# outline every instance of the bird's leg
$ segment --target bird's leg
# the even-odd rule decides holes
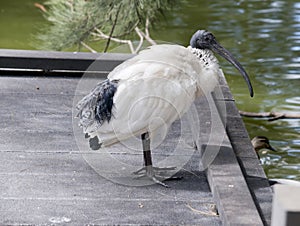
[[[149,133],[147,132],[141,135],[142,142],[143,148],[143,153],[145,169],[146,173],[145,176],[149,177],[151,179],[156,183],[161,185],[165,187],[169,187],[167,185],[156,178],[152,164],[152,159],[150,145],[150,140]]]
[[[141,177],[145,177],[145,176],[151,179],[156,183],[161,185],[165,187],[169,187],[164,183],[159,180],[174,179],[180,179],[182,178],[172,177],[171,178],[160,176],[162,175],[155,175],[155,173],[160,174],[160,172],[158,171],[174,170],[177,168],[175,167],[162,167],[164,168],[157,167],[153,167],[152,163],[152,159],[150,145],[150,139],[148,131],[147,133],[142,134],[141,137],[143,146],[143,150],[144,164],[145,166],[141,169],[133,173]],[[145,171],[145,173],[141,172],[144,171]]]
[[[152,165],[152,159],[150,145],[150,139],[148,131],[147,133],[142,134],[141,136],[143,148],[143,152],[144,162],[146,169],[150,167],[151,169]]]

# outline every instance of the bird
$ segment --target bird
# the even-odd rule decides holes
[[[192,36],[188,47],[172,44],[154,45],[140,52],[135,56],[125,61],[109,73],[106,80],[99,82],[91,92],[77,103],[77,118],[79,118],[79,126],[82,127],[85,138],[89,140],[91,150],[99,150],[135,136],[141,138],[143,150],[144,166],[138,173],[142,177],[148,178],[157,184],[168,187],[163,181],[167,179],[158,175],[159,168],[153,166],[152,161],[150,143],[158,129],[162,127],[168,129],[173,122],[187,112],[194,100],[198,97],[212,92],[219,82],[220,68],[217,58],[213,54],[217,53],[228,61],[239,71],[246,81],[251,98],[254,94],[253,89],[249,76],[242,66],[229,51],[220,45],[213,34],[206,30],[197,30]]]
[[[259,151],[263,149],[267,149],[272,151],[277,152],[277,150],[271,146],[268,138],[264,136],[255,136],[251,141],[253,147],[258,157],[260,160]],[[272,186],[276,184],[290,185],[293,186],[300,186],[300,181],[293,180],[289,179],[279,178],[271,178],[273,179],[268,179],[270,186]]]
[[[260,150],[264,149],[268,149],[272,151],[276,151],[275,152],[277,151],[271,146],[268,138],[264,136],[255,136],[251,141],[253,147],[258,157],[259,158],[260,158],[259,153]]]

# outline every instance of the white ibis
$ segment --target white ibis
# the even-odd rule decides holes
[[[189,47],[185,47],[177,45],[154,45],[147,49],[142,51],[136,56],[126,61],[110,72],[107,79],[99,84],[86,96],[77,105],[79,121],[79,126],[81,126],[90,144],[90,148],[94,150],[109,146],[127,139],[134,136],[141,136],[143,149],[145,172],[143,175],[148,177],[156,183],[168,187],[161,181],[167,178],[161,178],[155,174],[158,169],[152,166],[152,162],[150,145],[150,141],[158,129],[162,127],[169,128],[173,122],[187,111],[197,96],[204,95],[209,92],[213,91],[218,82],[219,70],[219,64],[213,53],[214,52],[222,56],[238,69],[246,81],[251,95],[253,97],[253,89],[249,78],[246,72],[237,60],[233,57],[231,53],[220,45],[216,40],[212,33],[204,30],[198,30],[191,38]]]

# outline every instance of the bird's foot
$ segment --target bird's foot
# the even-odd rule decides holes
[[[146,166],[135,172],[132,174],[136,175],[136,179],[143,178],[147,177],[157,184],[161,185],[168,188],[169,186],[161,181],[168,180],[179,180],[183,178],[181,177],[171,176],[166,175],[166,172],[168,172],[176,169],[176,167],[154,167],[150,165],[151,166]]]
[[[165,173],[166,172],[171,171],[176,169],[176,167],[156,167],[150,166],[146,166],[144,167],[143,167],[137,171],[132,174],[137,175],[145,174],[148,170],[149,172],[151,171],[156,174],[161,175]]]

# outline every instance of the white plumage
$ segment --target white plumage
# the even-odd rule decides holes
[[[166,131],[174,121],[185,113],[198,95],[206,95],[210,92],[212,92],[217,84],[220,73],[219,64],[212,51],[221,55],[236,67],[244,77],[248,85],[251,97],[253,93],[252,87],[248,75],[238,61],[235,60],[231,53],[218,44],[213,35],[209,32],[203,30],[199,30],[192,36],[189,47],[185,47],[177,45],[155,45],[141,52],[136,56],[126,61],[114,69],[108,76],[107,80],[98,84],[95,89],[78,103],[77,107],[80,120],[79,125],[83,127],[83,131],[89,139],[90,147],[95,150],[105,146],[109,146],[132,137],[141,135],[143,143],[143,147],[146,175],[156,183],[167,186],[159,181],[166,178],[158,179],[154,174],[152,164],[150,145],[150,141],[158,130],[162,128]]]
[[[139,135],[146,132],[150,132],[150,137],[159,127],[164,126],[168,127],[179,117],[187,111],[196,97],[204,92],[211,92],[217,84],[219,74],[219,67],[218,62],[210,50],[194,49],[190,47],[186,48],[178,45],[155,45],[146,50],[142,51],[136,56],[128,60],[117,67],[108,75],[108,80],[112,81],[117,80],[118,82],[117,89],[113,97],[112,119],[108,122],[106,121],[98,128],[96,118],[91,125],[87,126],[81,123],[84,128],[84,133],[89,133],[90,137],[98,136],[100,143],[105,147],[133,136]],[[78,106],[84,105],[79,103]]]

